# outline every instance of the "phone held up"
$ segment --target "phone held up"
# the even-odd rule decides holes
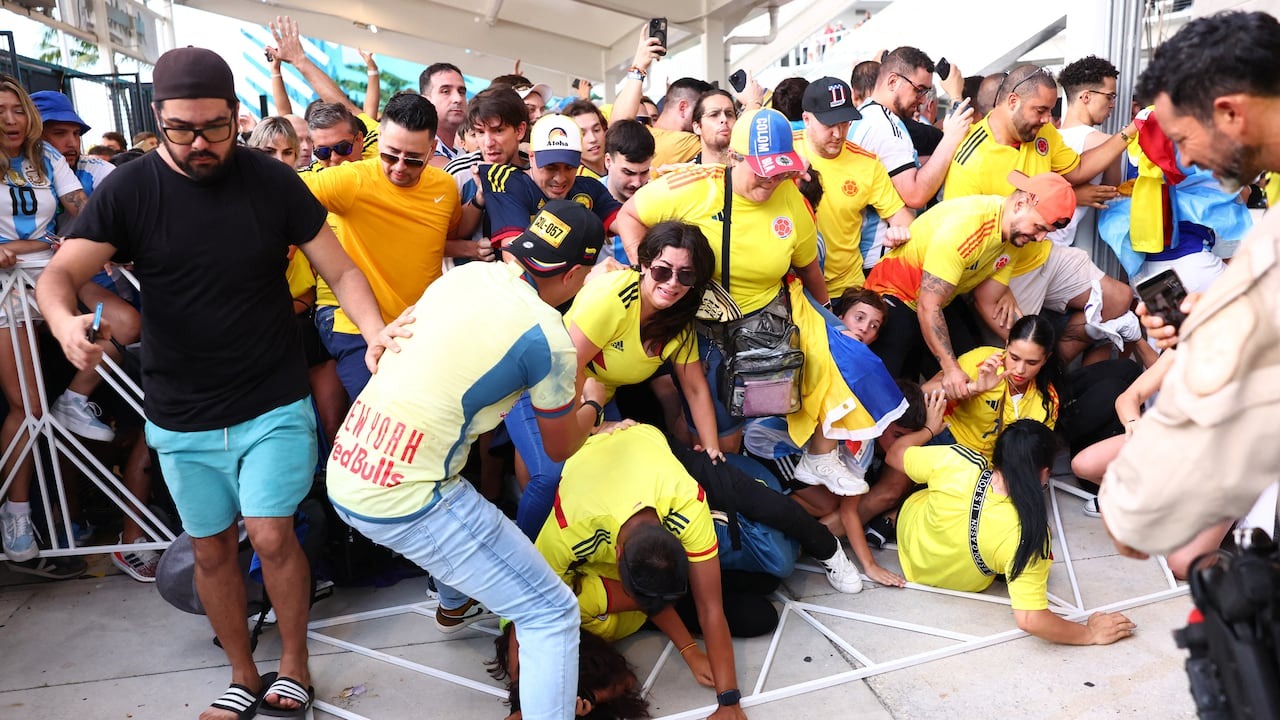
[[[1187,316],[1181,311],[1181,306],[1187,295],[1185,287],[1174,269],[1168,269],[1138,284],[1137,291],[1150,314],[1160,317],[1166,324],[1178,328]]]
[[[664,16],[663,18],[650,18],[648,31],[649,37],[658,39],[662,48],[660,55],[665,55],[668,40],[667,31],[667,20]]]
[[[728,80],[734,91],[739,93],[743,92],[746,86],[746,73],[744,69],[739,69],[729,76]]]
[[[950,75],[952,67],[948,60],[944,57],[939,60],[935,67],[936,73],[941,80],[946,81]]]

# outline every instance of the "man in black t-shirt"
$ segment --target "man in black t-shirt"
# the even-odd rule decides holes
[[[311,487],[316,460],[316,429],[308,393],[307,371],[285,276],[288,246],[297,244],[332,288],[369,343],[371,363],[383,344],[383,324],[370,287],[325,225],[326,212],[291,169],[256,152],[235,146],[234,132],[238,106],[231,69],[209,50],[188,47],[167,52],[154,66],[154,108],[163,136],[162,148],[118,169],[96,192],[38,285],[36,298],[69,360],[80,369],[95,366],[103,346],[86,338],[91,316],[77,315],[75,290],[109,259],[132,262],[148,297],[142,317],[143,367],[148,442],[157,451],[163,473],[195,550],[197,587],[204,608],[230,662],[233,685],[202,715],[206,720],[246,716],[260,705],[293,714],[312,702],[305,636],[310,583],[307,563],[293,531],[292,513]],[[249,649],[243,579],[237,560],[237,516],[241,514],[262,564],[265,585],[278,615],[283,647],[278,679],[265,690]]]

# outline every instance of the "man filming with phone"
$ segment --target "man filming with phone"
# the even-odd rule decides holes
[[[1246,239],[1225,272],[1199,300],[1181,325],[1173,329],[1153,316],[1143,321],[1163,345],[1176,338],[1180,349],[1154,407],[1136,423],[1132,438],[1108,469],[1099,498],[1105,523],[1122,552],[1135,557],[1172,550],[1215,523],[1243,516],[1280,471],[1280,446],[1273,438],[1280,395],[1280,216],[1274,210],[1263,217]],[[1226,12],[1192,21],[1158,49],[1139,82],[1138,95],[1155,98],[1155,111],[1165,132],[1176,143],[1183,162],[1211,169],[1228,192],[1252,181],[1264,170],[1280,170],[1280,79],[1273,70],[1280,61],[1280,21],[1266,13]]]

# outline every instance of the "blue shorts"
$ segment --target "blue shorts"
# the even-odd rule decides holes
[[[339,379],[351,399],[355,399],[371,379],[371,374],[365,362],[367,343],[361,335],[333,331],[333,316],[337,308],[333,306],[319,306],[315,313],[315,323],[322,344],[331,357],[336,360]]]
[[[185,531],[194,538],[213,536],[233,525],[240,514],[249,517],[290,517],[311,488],[317,460],[317,432],[310,396],[225,429],[189,432],[165,430],[148,421],[145,430],[147,442],[157,453],[164,478],[176,505]]]

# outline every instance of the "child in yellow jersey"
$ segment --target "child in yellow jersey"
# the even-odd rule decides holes
[[[1049,321],[1037,315],[1028,315],[1019,319],[1011,329],[1006,349],[979,347],[958,358],[961,367],[972,379],[966,388],[970,394],[962,398],[953,398],[948,418],[955,441],[991,459],[998,433],[1017,420],[1031,418],[1054,429],[1058,418],[1059,399],[1054,384],[1059,369],[1053,358],[1057,335]],[[923,386],[926,393],[943,387],[940,373]]]

